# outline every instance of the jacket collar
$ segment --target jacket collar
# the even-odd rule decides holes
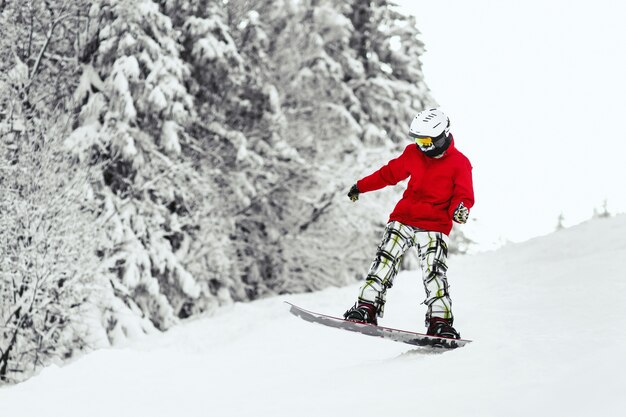
[[[447,158],[450,154],[457,152],[455,145],[454,138],[451,133],[449,133],[450,139],[451,137],[451,142],[447,150],[439,157],[435,158],[431,158],[429,159],[440,160]]]

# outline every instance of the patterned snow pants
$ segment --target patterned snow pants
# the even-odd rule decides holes
[[[447,268],[446,263],[448,251],[448,236],[440,232],[432,232],[409,226],[393,220],[387,226],[381,243],[378,248],[375,259],[371,266],[366,280],[359,292],[359,301],[370,303],[376,306],[378,317],[383,316],[387,289],[392,287],[394,279],[398,273],[402,258],[405,252],[412,247],[417,248],[426,296],[424,303],[427,307],[426,320],[426,326],[432,316],[453,319],[446,275]]]

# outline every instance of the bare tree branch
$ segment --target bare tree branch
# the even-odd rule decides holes
[[[71,15],[68,13],[60,16],[56,19],[52,21],[51,25],[46,35],[45,41],[38,55],[35,63],[29,77],[29,82],[26,88],[27,93],[28,92],[33,82],[38,71],[45,53],[51,41],[54,34],[54,31],[58,24]]]

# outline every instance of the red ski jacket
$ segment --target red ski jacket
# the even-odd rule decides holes
[[[410,177],[407,188],[391,215],[389,221],[398,221],[404,224],[430,231],[438,231],[448,235],[452,228],[452,221],[455,210],[462,201],[468,209],[474,205],[474,196],[472,178],[472,167],[467,157],[454,147],[454,139],[445,154],[439,159],[431,158],[423,154],[415,144],[408,145],[402,154],[372,174],[357,181],[357,188],[362,193],[376,190],[395,184]]]

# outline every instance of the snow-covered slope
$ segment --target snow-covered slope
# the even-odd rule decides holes
[[[309,309],[339,315],[353,302],[358,286],[330,289],[312,294],[286,296],[223,308],[217,315],[188,322],[164,334],[148,337],[130,347],[95,352],[62,368],[50,367],[25,383],[0,390],[0,416],[24,417],[39,416],[150,416],[390,416],[573,416],[616,415],[626,407],[623,391],[626,386],[626,216],[595,220],[561,232],[479,255],[451,259],[449,272],[457,326],[464,337],[475,341],[464,348],[437,354],[397,343],[310,324],[289,315],[284,299]],[[402,272],[389,294],[384,325],[423,331],[423,292],[417,272]]]

